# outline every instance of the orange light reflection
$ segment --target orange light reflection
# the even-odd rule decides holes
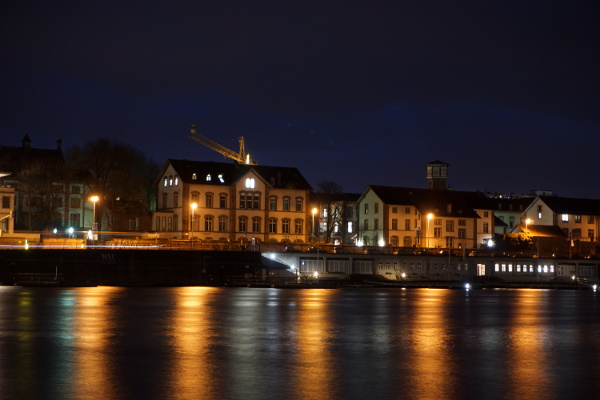
[[[93,290],[82,292],[78,299],[74,321],[76,321],[74,328],[75,336],[75,363],[73,385],[74,399],[96,398],[100,392],[105,399],[118,398],[115,387],[115,382],[118,382],[118,377],[113,376],[114,366],[110,365],[111,359],[110,355],[112,348],[111,343],[112,333],[115,329],[115,318],[109,305],[115,294],[123,290],[122,288],[108,287],[98,287]]]
[[[435,399],[447,398],[449,393],[453,392],[455,382],[454,367],[451,362],[451,350],[453,338],[448,336],[449,322],[446,317],[445,308],[452,294],[451,290],[439,289],[419,289],[419,296],[423,299],[412,312],[413,319],[410,330],[410,339],[413,345],[414,352],[410,355],[413,367],[411,372],[409,389],[406,398]]]
[[[177,305],[174,309],[174,315],[169,324],[173,340],[174,364],[170,369],[170,377],[166,381],[171,383],[169,394],[172,399],[215,399],[219,398],[217,379],[215,372],[212,351],[214,347],[214,334],[213,330],[214,316],[212,312],[214,308],[206,305],[219,289],[208,287],[183,287],[177,289]]]
[[[509,324],[512,328],[510,335],[509,360],[508,364],[513,366],[509,371],[507,386],[508,398],[543,398],[547,396],[548,380],[548,375],[545,371],[544,354],[545,354],[544,343],[545,337],[540,319],[540,309],[548,306],[541,304],[546,292],[535,289],[521,289],[516,292],[514,308],[514,320]]]

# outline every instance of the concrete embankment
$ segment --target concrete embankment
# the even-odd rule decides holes
[[[0,285],[37,285],[90,286],[103,285],[125,286],[184,285],[221,286],[245,280],[258,280],[272,274],[272,270],[286,268],[264,258],[259,252],[237,251],[195,251],[115,249],[104,248],[79,250],[55,249],[0,250]]]

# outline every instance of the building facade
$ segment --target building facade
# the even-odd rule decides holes
[[[296,168],[274,167],[228,163],[206,162],[168,159],[157,181],[157,208],[153,218],[153,229],[164,236],[179,239],[188,239],[227,242],[275,242],[306,243],[309,239],[310,222],[309,195],[312,188]]]
[[[461,248],[470,249],[479,247],[493,238],[494,226],[494,213],[486,197],[480,193],[425,189],[378,186],[369,186],[357,202],[358,222],[357,244],[361,246],[400,247],[407,249],[414,248],[432,249],[437,248],[454,249]]]
[[[20,147],[0,146],[0,170],[7,172],[4,176],[0,177],[0,186],[14,189],[14,230],[36,231],[73,228],[78,229],[91,228],[92,213],[92,204],[87,199],[87,185],[84,178],[66,165],[62,151],[62,141],[58,139],[56,149],[39,149],[31,147],[31,139],[25,134]]]

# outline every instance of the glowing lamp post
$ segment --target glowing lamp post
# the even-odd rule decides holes
[[[99,198],[99,196],[95,195],[90,198],[90,199],[93,203],[93,216],[92,231],[93,231],[97,230],[96,213],[96,203],[98,202]]]
[[[528,217],[525,221],[526,228],[526,232],[528,235],[528,225],[533,221],[529,218]]]
[[[192,213],[192,217],[190,223],[190,229],[193,233],[193,225],[195,217],[195,211],[198,206],[195,202],[191,204]]]
[[[317,208],[313,208],[311,211],[312,215],[312,228],[313,238],[316,242],[315,225],[315,216],[318,212],[318,210]]]
[[[433,214],[431,213],[430,212],[427,216],[427,230],[426,234],[427,238],[426,242],[427,244],[427,248],[429,248],[429,229],[430,221],[433,217]]]

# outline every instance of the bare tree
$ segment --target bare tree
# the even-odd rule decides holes
[[[318,197],[321,203],[322,212],[325,222],[325,228],[323,234],[323,238],[328,242],[332,242],[332,236],[336,226],[340,226],[343,220],[344,206],[344,202],[339,198],[343,190],[342,186],[333,181],[322,181],[317,184],[318,192]]]
[[[24,200],[24,206],[27,211],[27,219],[26,223],[29,230],[41,230],[54,225],[64,217],[59,210],[64,207],[63,201],[67,198],[65,197],[67,184],[71,178],[72,172],[61,160],[55,159],[49,159],[45,160],[37,160],[32,162],[24,169],[19,172],[19,192],[22,193]]]
[[[108,230],[113,229],[114,216],[119,212],[118,201],[138,201],[148,210],[152,210],[155,200],[153,184],[159,170],[158,164],[141,152],[132,146],[104,138],[100,138],[86,143],[82,148],[76,147],[70,148],[67,154],[67,161],[78,169],[87,170],[92,176],[91,192],[98,195],[101,199],[96,206],[97,219],[104,215],[108,224]]]

